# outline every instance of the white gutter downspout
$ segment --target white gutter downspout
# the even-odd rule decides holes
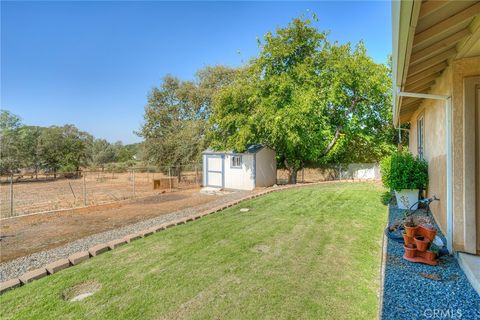
[[[447,249],[451,255],[453,252],[453,162],[452,139],[452,105],[451,96],[419,93],[401,92],[398,88],[397,96],[402,97],[408,97],[428,99],[441,100],[445,101],[446,113],[446,149],[447,153],[446,158],[446,173],[447,195],[446,203],[447,219]]]

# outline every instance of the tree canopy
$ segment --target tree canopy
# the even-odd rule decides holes
[[[260,45],[260,54],[244,67],[232,83],[221,90],[215,97],[210,121],[211,125],[212,144],[213,148],[232,148],[241,152],[250,144],[261,143],[275,149],[279,158],[290,171],[290,182],[295,182],[296,172],[304,162],[321,164],[333,161],[345,162],[378,160],[384,153],[389,152],[393,147],[389,140],[393,133],[390,123],[390,109],[391,103],[389,69],[386,65],[376,63],[368,56],[362,41],[356,45],[332,43],[328,41],[328,33],[316,30],[309,19],[294,19],[287,27],[277,29],[275,33],[267,33]]]
[[[144,123],[138,134],[145,139],[145,158],[150,162],[160,166],[175,167],[179,176],[182,165],[200,160],[201,151],[208,146],[207,134],[208,124],[208,119],[211,113],[211,106],[213,97],[218,90],[231,82],[237,71],[223,66],[207,67],[198,72],[195,81],[183,81],[170,75],[164,77],[160,86],[152,89],[149,95],[144,115]]]

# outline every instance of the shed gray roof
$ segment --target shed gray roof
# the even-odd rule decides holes
[[[257,153],[262,149],[264,148],[264,145],[260,144],[256,144],[248,146],[246,151],[242,153],[234,151],[235,150],[225,151],[216,151],[212,149],[209,148],[203,151],[202,154],[252,154]]]

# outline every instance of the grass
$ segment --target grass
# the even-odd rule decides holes
[[[375,318],[378,308],[378,298],[382,232],[386,221],[386,210],[378,200],[383,188],[365,183],[336,183],[277,192],[244,203],[196,221],[160,232],[94,258],[82,264],[8,292],[0,297],[0,319],[82,319],[224,319],[228,318],[241,319],[370,319]],[[93,282],[99,291],[81,301],[67,302],[62,296]],[[251,208],[249,212],[239,213],[241,207]]]

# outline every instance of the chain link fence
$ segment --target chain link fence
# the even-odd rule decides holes
[[[173,167],[116,169],[112,168],[101,170],[87,170],[76,172],[63,173],[21,174],[0,177],[0,218],[12,217],[35,213],[93,206],[117,202],[122,200],[145,197],[176,190],[202,187],[202,164],[190,164]],[[319,168],[308,168],[300,169],[297,173],[297,182],[302,183],[341,180],[380,180],[379,164],[350,164]],[[288,184],[288,171],[284,169],[277,169],[277,184]]]
[[[151,168],[133,168],[125,170],[85,170],[77,172],[60,173],[22,174],[0,177],[0,218],[24,215],[35,213],[100,205],[128,199],[139,198],[181,189],[201,187],[202,177],[201,164],[193,164],[173,167]]]

